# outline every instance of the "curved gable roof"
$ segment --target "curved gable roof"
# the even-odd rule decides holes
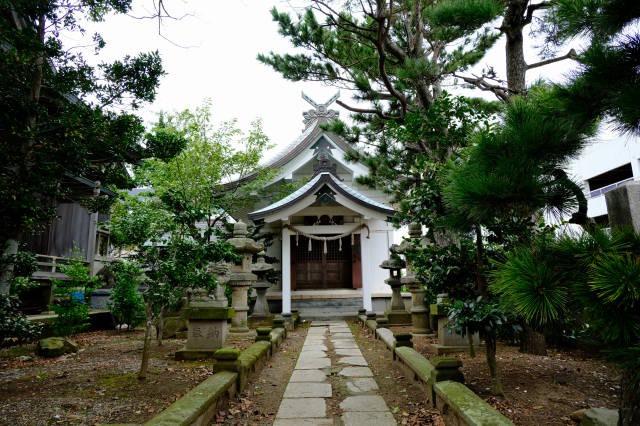
[[[341,181],[329,172],[320,172],[308,182],[297,190],[278,201],[270,205],[256,211],[249,213],[248,217],[252,220],[262,219],[267,216],[282,210],[294,204],[299,200],[308,196],[314,193],[321,188],[326,185],[337,193],[339,193],[352,201],[367,208],[389,215],[393,215],[395,211],[392,207],[374,200],[359,192]]]
[[[326,134],[329,138],[337,147],[345,152],[355,151],[355,149],[341,137],[335,134],[325,131],[321,127],[322,124],[326,124],[326,120],[318,119],[311,125],[296,139],[292,143],[285,147],[273,158],[262,167],[276,169],[281,168],[297,157],[300,154],[306,150],[311,148],[323,134]],[[256,173],[252,173],[235,181],[229,182],[224,185],[225,190],[235,186],[251,180],[255,178]]]

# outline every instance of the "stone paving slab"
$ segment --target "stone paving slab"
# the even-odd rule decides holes
[[[361,350],[357,349],[336,349],[335,352],[337,356],[362,356]]]
[[[352,340],[354,339],[352,334],[350,333],[352,332],[341,332],[337,333],[332,333],[331,335],[331,340],[343,338]]]
[[[284,398],[330,398],[332,395],[331,383],[316,383],[308,382],[306,383],[289,383],[285,389]]]
[[[324,371],[320,370],[294,370],[290,379],[290,383],[301,382],[315,382],[317,383],[325,381],[327,375]]]
[[[326,418],[326,403],[324,398],[286,398],[282,400],[279,410],[275,418],[282,419],[286,419],[315,418]]]
[[[318,369],[327,368],[331,366],[331,360],[327,358],[312,358],[310,359],[299,359],[295,367],[295,370]]]
[[[323,344],[311,344],[307,345],[303,345],[301,352],[321,351],[326,351],[329,349]]]
[[[379,390],[379,388],[376,382],[373,378],[355,378],[346,382],[347,389],[349,393],[354,394],[360,394],[372,392]]]
[[[273,426],[326,426],[339,424],[345,426],[390,426],[396,423],[383,398],[377,394],[379,387],[348,326],[345,321],[329,321],[317,322],[313,321],[286,389]],[[341,385],[346,385],[348,396],[342,401],[336,400],[343,412],[342,418],[327,416],[326,399],[340,397],[341,392],[333,393],[332,385],[327,379],[327,373],[332,365],[332,360],[327,355],[328,350],[327,341],[335,348],[331,353],[341,357],[333,365],[341,377]]]
[[[344,367],[339,373],[339,375],[347,377],[373,377],[372,371],[367,367]]]
[[[388,412],[346,412],[342,417],[343,426],[360,426],[364,425],[369,426],[396,426],[397,424],[392,414]]]
[[[294,419],[276,419],[272,426],[333,426],[333,420],[324,418],[325,419],[317,418],[298,418]]]
[[[321,358],[325,358],[327,357],[326,352],[318,350],[319,351],[309,351],[301,352],[300,356],[299,356],[298,360],[303,359]]]
[[[364,357],[360,356],[348,356],[350,357],[345,357],[339,358],[338,363],[341,364],[346,364],[356,366],[368,366],[368,364]]]
[[[350,396],[344,399],[340,404],[341,409],[346,412],[387,412],[389,411],[385,401],[380,395],[360,395],[356,396]]]
[[[358,347],[355,341],[335,341],[337,342],[333,342],[333,344],[334,348],[339,349],[358,349]]]

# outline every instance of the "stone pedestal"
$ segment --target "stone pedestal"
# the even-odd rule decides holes
[[[212,358],[215,351],[223,346],[227,336],[227,320],[235,315],[232,308],[224,307],[208,306],[191,306],[187,308],[185,314],[188,319],[188,323],[187,342],[184,348],[176,352],[175,357],[178,360],[197,359]]]
[[[261,320],[270,319],[274,316],[270,312],[266,294],[267,290],[271,287],[271,283],[266,280],[266,275],[269,271],[273,270],[273,266],[265,262],[265,253],[261,251],[258,255],[258,259],[256,263],[252,265],[252,271],[257,277],[257,282],[253,286],[257,295],[251,318]]]
[[[241,258],[240,262],[231,266],[228,285],[232,288],[232,306],[236,315],[232,318],[231,327],[229,331],[232,334],[249,334],[250,330],[247,325],[248,311],[248,290],[257,281],[257,276],[251,272],[251,267],[253,254],[260,252],[263,248],[262,244],[257,243],[252,239],[246,237],[247,233],[247,225],[240,221],[234,224],[233,237],[227,241],[234,247],[236,252]]]
[[[636,232],[640,232],[640,182],[627,182],[622,186],[606,193],[605,198],[610,226],[614,229],[623,229],[625,228],[632,229]]]
[[[392,296],[390,305],[384,313],[389,325],[408,325],[411,321],[411,316],[406,310],[402,300],[401,291],[402,283],[400,277],[400,272],[406,265],[398,254],[398,246],[394,244],[390,247],[391,257],[381,263],[380,268],[389,270],[389,277],[384,282],[391,287],[392,292]]]
[[[413,223],[409,225],[409,239],[402,242],[398,249],[399,253],[404,254],[407,259],[407,275],[401,279],[401,283],[407,287],[411,293],[412,297],[412,303],[410,311],[412,330],[412,334],[417,335],[428,335],[433,333],[430,327],[429,320],[429,308],[424,304],[424,299],[426,292],[422,284],[415,275],[411,263],[408,259],[408,255],[415,246],[419,244],[422,236],[422,228],[420,224]]]
[[[411,316],[412,332],[415,335],[428,335],[434,333],[429,326],[429,316],[428,318],[429,309],[425,306],[424,299],[426,291],[413,275],[408,276],[403,278],[402,282],[408,286],[412,296]]]
[[[468,336],[463,336],[450,329],[448,325],[449,320],[446,314],[446,310],[445,305],[448,300],[448,295],[444,294],[438,296],[438,303],[430,305],[430,313],[437,321],[437,329],[438,343],[431,345],[433,350],[439,355],[461,352],[465,352],[469,350],[469,345]],[[472,338],[474,346],[480,346],[479,334],[475,333]]]

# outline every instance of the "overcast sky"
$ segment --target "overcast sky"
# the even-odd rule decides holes
[[[336,89],[317,83],[291,82],[283,79],[279,74],[256,60],[257,53],[292,51],[288,41],[279,35],[269,12],[273,6],[293,12],[300,11],[300,7],[307,3],[303,0],[166,0],[167,8],[174,17],[190,14],[179,20],[164,20],[162,33],[169,41],[158,35],[158,21],[135,19],[129,16],[109,16],[104,23],[87,25],[88,34],[99,31],[108,45],[100,54],[100,60],[108,61],[130,54],[153,50],[160,52],[167,75],[162,79],[155,102],[142,110],[141,114],[147,122],[153,121],[158,110],[172,111],[197,106],[206,98],[212,99],[215,120],[238,119],[242,128],[246,129],[251,121],[257,118],[263,118],[265,131],[276,146],[286,145],[299,135],[303,127],[302,112],[310,108],[300,96],[302,90],[321,103],[335,94]],[[539,78],[559,80],[575,66],[570,60],[536,69],[528,74],[530,82]],[[498,72],[504,73],[504,39],[502,39],[483,61],[482,65],[493,65]],[[137,0],[131,16],[150,15],[151,0]],[[530,45],[527,51],[527,62],[536,62],[536,50]],[[82,40],[69,40],[79,44]],[[346,116],[345,111],[341,111],[341,116]],[[349,93],[343,92],[343,99]]]

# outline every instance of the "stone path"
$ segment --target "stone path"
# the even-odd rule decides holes
[[[356,426],[360,425],[373,426],[391,426],[397,424],[384,400],[378,393],[378,385],[347,324],[343,321],[313,321],[286,390],[275,420],[274,426],[318,426],[333,425]],[[327,399],[336,400],[337,395],[330,382],[328,375],[337,373],[338,380],[333,381],[345,386],[349,396],[340,401],[335,401],[342,411],[340,418],[335,417],[327,412]]]

